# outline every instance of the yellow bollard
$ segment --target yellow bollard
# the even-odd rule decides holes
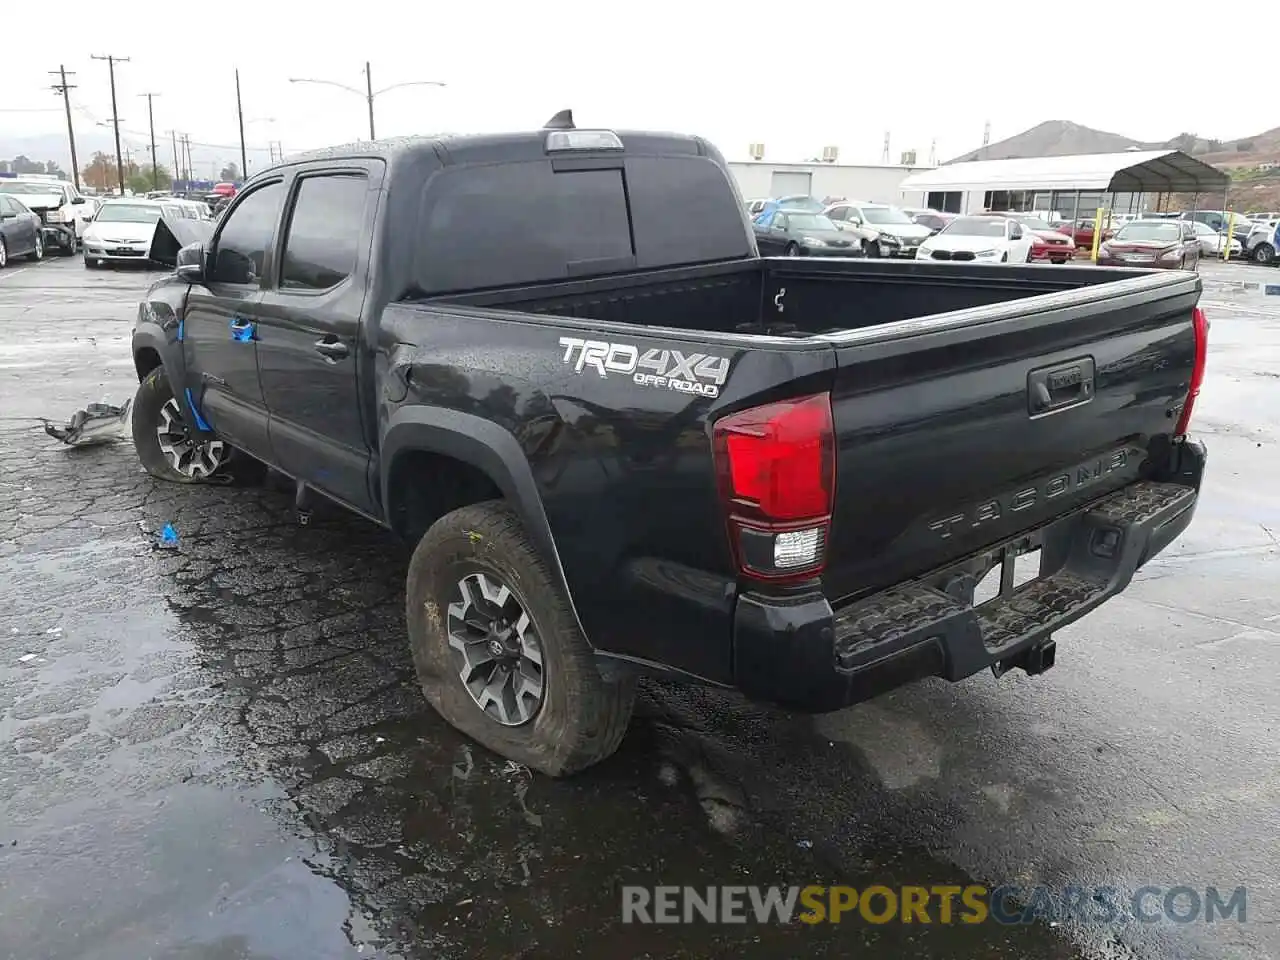
[[[1103,222],[1104,208],[1097,208],[1095,215],[1093,234],[1092,250],[1091,255],[1092,261],[1096,266],[1103,227]]]
[[[1224,261],[1229,260],[1231,251],[1231,242],[1234,237],[1234,225],[1235,215],[1234,211],[1230,211],[1228,219],[1228,230],[1223,244],[1222,257]]]

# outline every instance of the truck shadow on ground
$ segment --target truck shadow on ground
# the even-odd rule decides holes
[[[30,561],[30,574],[54,578],[63,614],[112,616],[113,606],[151,603],[172,650],[133,674],[147,696],[114,711],[111,735],[89,734],[100,757],[137,738],[180,742],[184,764],[151,770],[148,787],[185,783],[244,792],[269,782],[277,793],[256,805],[312,848],[307,868],[343,889],[370,932],[362,940],[348,919],[347,935],[390,956],[609,957],[844,956],[866,949],[902,957],[1070,956],[1065,946],[1040,929],[845,923],[838,926],[623,926],[619,921],[622,885],[967,883],[961,872],[903,843],[897,825],[912,821],[914,804],[937,804],[926,794],[887,790],[857,748],[816,735],[812,720],[754,706],[723,692],[645,684],[633,727],[615,758],[566,782],[535,777],[469,743],[430,711],[416,686],[404,638],[402,581],[408,552],[381,529],[323,503],[305,528],[292,520],[289,495],[269,488],[183,487],[156,483],[140,473],[129,447],[121,446],[42,458],[25,491],[10,560]],[[814,813],[814,798],[855,795],[866,818],[832,838],[829,817]],[[177,550],[150,550],[148,546],[165,523],[178,530]],[[922,822],[945,823],[954,816],[934,808]],[[60,552],[72,558],[49,565],[42,557]],[[40,692],[22,687],[14,700]]]

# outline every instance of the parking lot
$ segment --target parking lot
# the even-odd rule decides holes
[[[41,417],[60,422],[90,400],[125,401],[136,387],[128,341],[137,301],[151,274],[136,270],[86,271],[77,257],[0,270],[0,931],[0,958],[184,958],[599,957],[1280,958],[1280,688],[1280,298],[1236,283],[1280,283],[1280,273],[1246,265],[1204,264],[1204,306],[1212,324],[1208,374],[1194,426],[1211,451],[1208,479],[1194,525],[1121,596],[1058,635],[1058,665],[1046,675],[925,682],[836,715],[796,718],[717,692],[646,684],[631,731],[616,757],[570,781],[544,780],[472,746],[429,711],[413,680],[402,627],[405,550],[368,522],[322,506],[309,527],[293,522],[291,493],[269,487],[167,487],[144,474],[129,444],[70,450],[45,435]],[[622,884],[901,884],[1248,887],[1246,922],[984,925],[638,926],[619,923]],[[153,549],[165,523],[178,531],[177,551]]]

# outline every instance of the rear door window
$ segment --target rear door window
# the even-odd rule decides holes
[[[363,230],[368,184],[365,175],[310,175],[301,180],[286,234],[280,276],[280,287],[284,289],[307,290],[324,290],[334,287],[350,276],[356,264],[358,248]]]

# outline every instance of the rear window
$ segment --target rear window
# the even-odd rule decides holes
[[[431,179],[424,195],[414,269],[416,287],[429,294],[553,281],[748,255],[749,243],[738,199],[718,166],[702,158],[629,157],[624,169],[554,171],[550,160],[449,169]]]

